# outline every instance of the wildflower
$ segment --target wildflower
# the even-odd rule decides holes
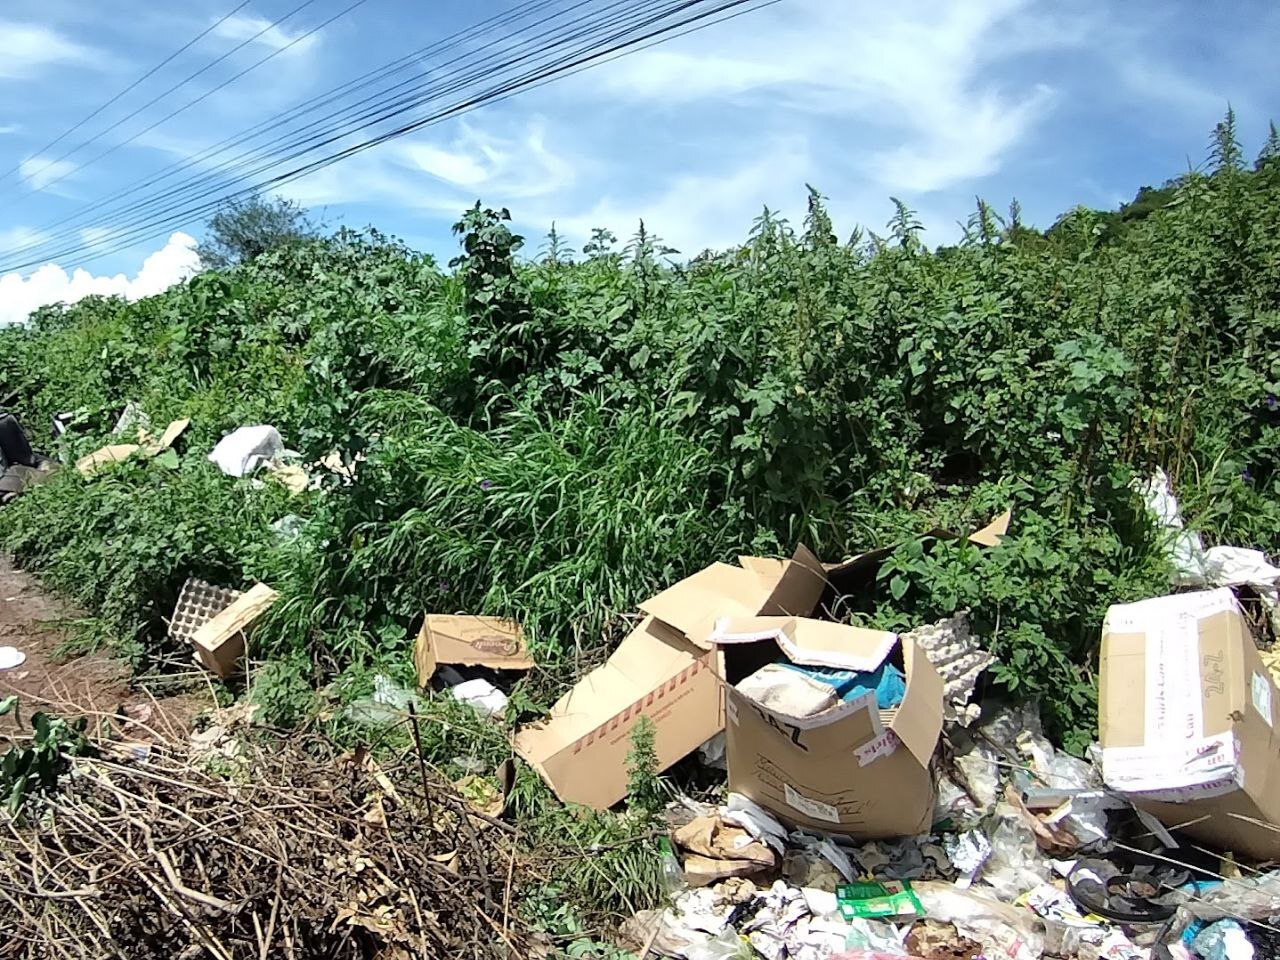
[[[1251,483],[1253,480],[1253,475],[1250,468],[1246,467],[1241,473],[1241,478],[1244,483]]]
[[[1266,406],[1269,411],[1274,412],[1280,407],[1280,401],[1275,394],[1269,394],[1266,399]]]
[[[487,479],[483,479],[479,481],[480,488],[484,491],[490,490],[493,486],[493,482]]]

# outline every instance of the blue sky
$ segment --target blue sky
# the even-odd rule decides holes
[[[783,0],[773,6],[390,142],[284,188],[331,226],[372,224],[446,260],[456,249],[448,227],[475,199],[509,207],[534,250],[552,221],[578,246],[595,225],[627,237],[639,221],[687,255],[740,240],[764,204],[799,220],[807,182],[827,193],[842,233],[861,223],[879,230],[891,214],[891,194],[917,209],[936,243],[952,239],[979,194],[1002,210],[1016,195],[1027,221],[1044,227],[1073,203],[1109,207],[1202,161],[1213,125],[1232,102],[1248,152],[1255,151],[1279,105],[1280,83],[1271,48],[1280,33],[1280,4],[1250,0],[1226,4],[1085,0],[901,0],[890,4],[834,0]],[[83,216],[83,207],[317,93],[517,4],[509,0],[372,0],[278,54],[269,63],[99,160],[94,157],[334,15],[351,0],[318,0],[161,101],[121,124],[121,119],[298,5],[299,0],[254,0],[179,58],[45,155],[40,148],[237,5],[235,0],[157,4],[149,0],[9,0],[0,11],[0,175],[0,250],[26,247],[64,228],[49,225],[75,214],[73,245],[94,243],[128,215]],[[89,260],[109,247],[70,252],[40,274],[0,277],[0,321],[6,305],[93,289],[141,294],[160,288],[190,261],[174,230],[199,236],[198,220],[167,225],[129,248]],[[105,130],[101,139],[61,161],[58,154]]]

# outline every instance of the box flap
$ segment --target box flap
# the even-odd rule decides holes
[[[752,618],[723,618],[717,622],[711,638],[716,645],[728,645],[773,640],[792,663],[808,666],[820,666],[859,671],[873,671],[882,664],[897,642],[897,634],[807,618],[785,617],[756,617]]]
[[[415,644],[414,657],[419,686],[426,686],[435,672],[438,664],[480,666],[492,669],[526,670],[536,665],[528,655],[523,631],[519,624],[498,618],[460,615],[455,616],[427,614]]]
[[[710,636],[718,619],[722,617],[750,617],[758,614],[804,616],[812,612],[827,585],[821,562],[802,544],[789,560],[747,557],[740,558],[741,566],[716,562],[640,604],[641,610],[684,634],[688,639],[705,649],[711,648]]]
[[[686,641],[683,636],[655,618],[648,617],[624,639],[606,663],[588,673],[557,701],[544,722],[521,729],[516,736],[516,751],[532,762],[545,759],[605,723],[621,709],[667,681],[671,676],[693,663],[703,652]]]
[[[922,766],[928,766],[936,749],[943,724],[943,702],[944,682],[920,647],[911,641],[903,641],[903,656],[907,679],[907,692],[889,727]]]
[[[981,529],[969,535],[968,539],[977,544],[990,547],[999,546],[1004,535],[1006,535],[1011,521],[1011,510],[1006,510],[1004,513],[994,519],[987,525]]]
[[[655,727],[655,748],[659,770],[666,769],[723,729],[723,713],[716,654],[702,650],[667,625],[649,616],[624,640],[607,663],[588,674],[554,705],[548,720],[519,730],[515,738],[515,752],[536,768],[561,800],[604,809],[621,800],[626,794],[626,756],[629,751],[631,730],[643,715],[650,718]]]
[[[642,611],[681,633],[701,646],[710,646],[705,641],[717,617],[727,615],[748,615],[758,612],[767,591],[761,576],[744,568],[722,563],[715,563],[667,588],[639,605]]]
[[[165,430],[157,444],[158,452],[170,448],[187,429],[190,426],[191,420],[186,418],[172,421]]]

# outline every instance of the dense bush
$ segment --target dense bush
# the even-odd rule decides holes
[[[914,214],[900,204],[885,236],[859,234],[841,243],[816,191],[799,229],[765,211],[742,246],[682,262],[643,226],[627,245],[599,231],[576,262],[553,233],[539,257],[526,261],[505,212],[475,207],[458,225],[463,251],[449,271],[374,233],[295,243],[136,304],[100,299],[39,311],[28,328],[0,331],[0,385],[20,390],[19,411],[40,443],[71,456],[100,444],[117,409],[134,399],[158,422],[183,414],[195,421],[179,464],[132,463],[84,480],[69,470],[0,513],[1,541],[147,652],[162,649],[163,613],[191,572],[237,582],[261,576],[284,593],[259,641],[275,688],[262,695],[286,716],[305,690],[336,678],[355,691],[374,668],[407,677],[410,630],[423,609],[513,614],[527,623],[545,665],[524,692],[541,701],[608,650],[638,599],[676,577],[740,551],[786,553],[801,539],[827,559],[901,540],[874,596],[850,598],[849,616],[904,627],[966,607],[1000,661],[995,677],[1014,693],[1042,696],[1052,730],[1076,747],[1092,732],[1097,634],[1106,605],[1163,590],[1168,576],[1161,547],[1130,484],[1160,465],[1175,479],[1189,516],[1212,540],[1273,549],[1280,543],[1280,162],[1269,156],[1244,170],[1229,122],[1217,132],[1209,172],[1187,174],[1122,222],[1077,208],[1042,235],[980,203],[959,245],[927,250]],[[358,476],[291,499],[276,487],[223,478],[203,457],[222,433],[248,422],[271,422],[311,461],[336,449]],[[1006,507],[1014,508],[1013,534],[999,551],[914,539],[929,527],[976,527]],[[307,519],[301,539],[283,540],[270,524],[288,511]],[[48,418],[75,410],[81,428],[55,442]]]

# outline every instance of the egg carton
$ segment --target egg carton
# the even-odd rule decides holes
[[[211,620],[242,596],[242,591],[219,587],[193,577],[186,581],[181,591],[170,623],[169,634],[173,639],[183,642],[191,642],[199,628]]]
[[[995,661],[995,657],[982,648],[977,638],[971,634],[967,614],[963,613],[917,629],[903,635],[905,639],[910,639],[923,651],[944,681],[944,716],[966,727],[977,715],[976,706],[969,703],[979,674]]]

